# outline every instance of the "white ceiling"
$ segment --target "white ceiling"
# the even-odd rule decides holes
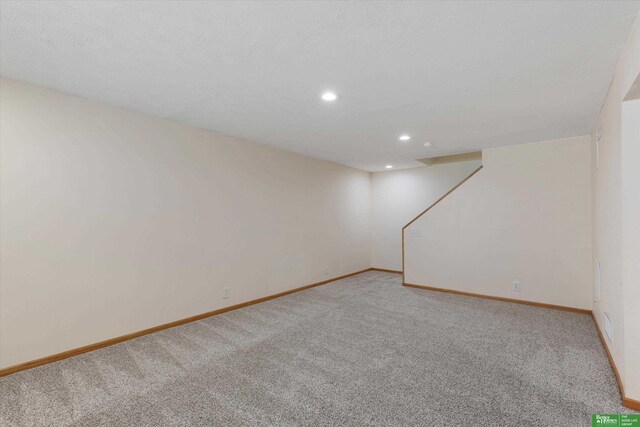
[[[421,165],[415,159],[498,146],[586,134],[590,132],[613,75],[614,68],[640,6],[640,1],[506,2],[28,2],[2,1],[0,8],[0,72],[6,76],[289,150],[371,171],[383,170],[386,163],[401,168]],[[331,105],[318,99],[324,89],[334,89],[341,97]],[[405,131],[414,137],[405,144],[396,139]],[[428,141],[434,145],[428,149],[422,145]]]

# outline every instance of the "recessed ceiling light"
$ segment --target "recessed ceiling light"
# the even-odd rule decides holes
[[[385,167],[388,169],[390,169],[394,166],[390,165],[387,165]]]
[[[337,94],[333,93],[334,92],[327,91],[322,94],[321,97],[324,101],[334,101],[338,98]]]
[[[423,147],[430,147],[433,145],[429,142],[425,142],[423,145],[425,146]]]
[[[404,134],[399,137],[399,140],[403,141],[407,141],[411,139],[410,135]]]

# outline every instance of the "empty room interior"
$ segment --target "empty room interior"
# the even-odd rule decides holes
[[[640,1],[0,1],[0,426],[640,426]]]

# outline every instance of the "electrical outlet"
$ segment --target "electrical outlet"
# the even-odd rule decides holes
[[[229,298],[230,288],[223,288],[223,299],[225,299]]]
[[[514,281],[512,284],[512,288],[514,292],[521,292],[522,288],[521,287],[521,283],[518,281]]]
[[[329,274],[329,267],[327,266],[326,268],[325,266],[323,272],[325,276],[328,276]]]

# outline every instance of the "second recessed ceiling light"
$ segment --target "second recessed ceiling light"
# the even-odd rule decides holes
[[[325,101],[334,101],[336,100],[338,96],[333,92],[327,91],[329,92],[324,92],[321,96],[321,98]]]

